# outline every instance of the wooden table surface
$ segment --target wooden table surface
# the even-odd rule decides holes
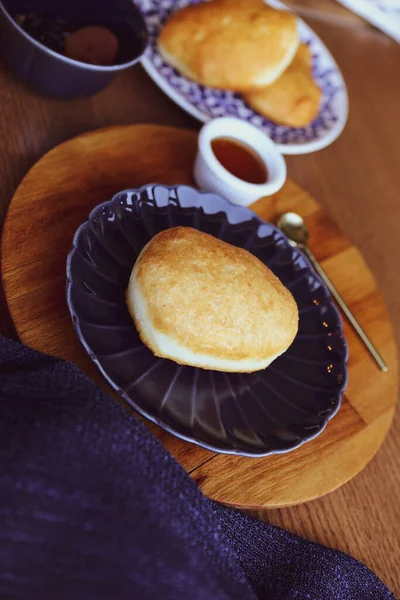
[[[350,100],[350,117],[345,132],[331,147],[314,154],[287,158],[289,176],[311,193],[333,216],[347,235],[360,248],[380,285],[391,315],[399,344],[400,320],[400,279],[398,275],[400,200],[399,188],[400,158],[399,142],[400,70],[400,46],[341,8],[324,7],[327,1],[297,0],[292,4],[301,3],[299,11],[321,36],[339,63],[348,85]],[[106,90],[95,98],[66,102],[40,97],[19,83],[5,70],[0,62],[0,220],[2,220],[16,186],[27,171],[42,154],[59,143],[81,132],[111,124],[142,122],[162,123],[197,128],[198,124],[167,99],[139,67],[123,74]],[[379,453],[361,474],[337,491],[316,501],[295,507],[269,511],[260,517],[307,538],[349,553],[369,566],[400,596],[400,416],[397,412],[392,429]],[[13,334],[3,302],[0,311],[0,331],[9,335]]]

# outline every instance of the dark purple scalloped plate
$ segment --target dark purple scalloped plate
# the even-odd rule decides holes
[[[301,252],[291,247],[283,234],[273,226],[262,221],[250,210],[233,204],[214,194],[206,194],[185,186],[167,187],[160,185],[149,185],[137,190],[125,190],[94,209],[87,220],[77,229],[67,263],[67,301],[79,339],[105,378],[126,401],[141,414],[176,436],[217,452],[251,456],[259,456],[290,451],[318,435],[338,410],[347,378],[347,348],[339,315],[325,287]],[[177,225],[194,227],[250,251],[269,267],[291,291],[298,305],[300,317],[298,334],[288,351],[263,371],[250,374],[236,374],[211,371],[179,365],[169,360],[157,358],[141,341],[125,304],[125,292],[134,262],[146,242],[160,231]]]

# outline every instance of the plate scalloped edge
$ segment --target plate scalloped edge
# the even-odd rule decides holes
[[[144,193],[163,207],[168,205],[171,195],[176,194],[174,200],[179,199],[179,190],[187,192],[195,192],[197,196],[196,208],[202,208],[205,214],[216,214],[222,211],[229,222],[227,212],[223,209],[223,205],[240,213],[240,218],[230,221],[231,224],[244,223],[243,217],[248,215],[249,221],[258,222],[258,231],[264,227],[272,231],[295,253],[300,256],[310,270],[314,279],[319,283],[326,301],[331,307],[337,320],[338,327],[337,334],[342,338],[345,352],[343,359],[345,365],[348,357],[348,348],[344,337],[341,319],[338,311],[332,302],[328,291],[319,277],[313,270],[307,258],[298,250],[292,248],[282,232],[273,225],[265,222],[249,209],[233,205],[228,201],[214,194],[207,193],[194,190],[188,186],[164,186],[157,184],[148,184],[138,189],[123,190],[115,195],[109,200],[100,204],[93,209],[88,217],[79,227],[74,235],[72,248],[67,258],[67,304],[79,339],[88,354],[106,380],[113,388],[127,403],[144,416],[151,421],[177,437],[200,446],[208,450],[225,454],[231,454],[250,457],[258,457],[289,452],[320,435],[330,420],[335,416],[341,405],[341,398],[347,383],[347,369],[338,394],[338,399],[333,410],[325,417],[322,425],[317,432],[302,438],[300,442],[287,449],[258,452],[248,452],[234,448],[230,449],[222,449],[178,431],[144,409],[123,389],[114,380],[103,366],[101,362],[86,340],[82,332],[78,316],[71,295],[73,276],[71,269],[71,265],[74,255],[78,252],[77,245],[80,236],[95,215],[104,208],[108,208],[119,201],[122,194],[134,194],[138,197]],[[206,197],[213,200],[217,199],[219,210],[207,213],[204,208],[202,200]]]

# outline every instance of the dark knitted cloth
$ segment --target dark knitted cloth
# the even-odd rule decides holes
[[[219,506],[205,498],[181,467],[145,427],[99,389],[71,364],[43,355],[0,337],[0,515],[0,598],[39,600],[248,600],[252,599],[323,600],[387,600],[395,598],[371,571],[347,555],[310,543],[271,525],[254,520],[235,511]]]

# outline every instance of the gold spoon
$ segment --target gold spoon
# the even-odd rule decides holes
[[[301,216],[296,213],[289,212],[282,215],[279,219],[277,225],[287,237],[291,245],[300,248],[305,254],[339,306],[369,351],[382,371],[388,371],[388,366],[378,352],[337,290],[320,265],[310,249],[308,248],[307,243],[309,236],[309,232],[305,223]]]

